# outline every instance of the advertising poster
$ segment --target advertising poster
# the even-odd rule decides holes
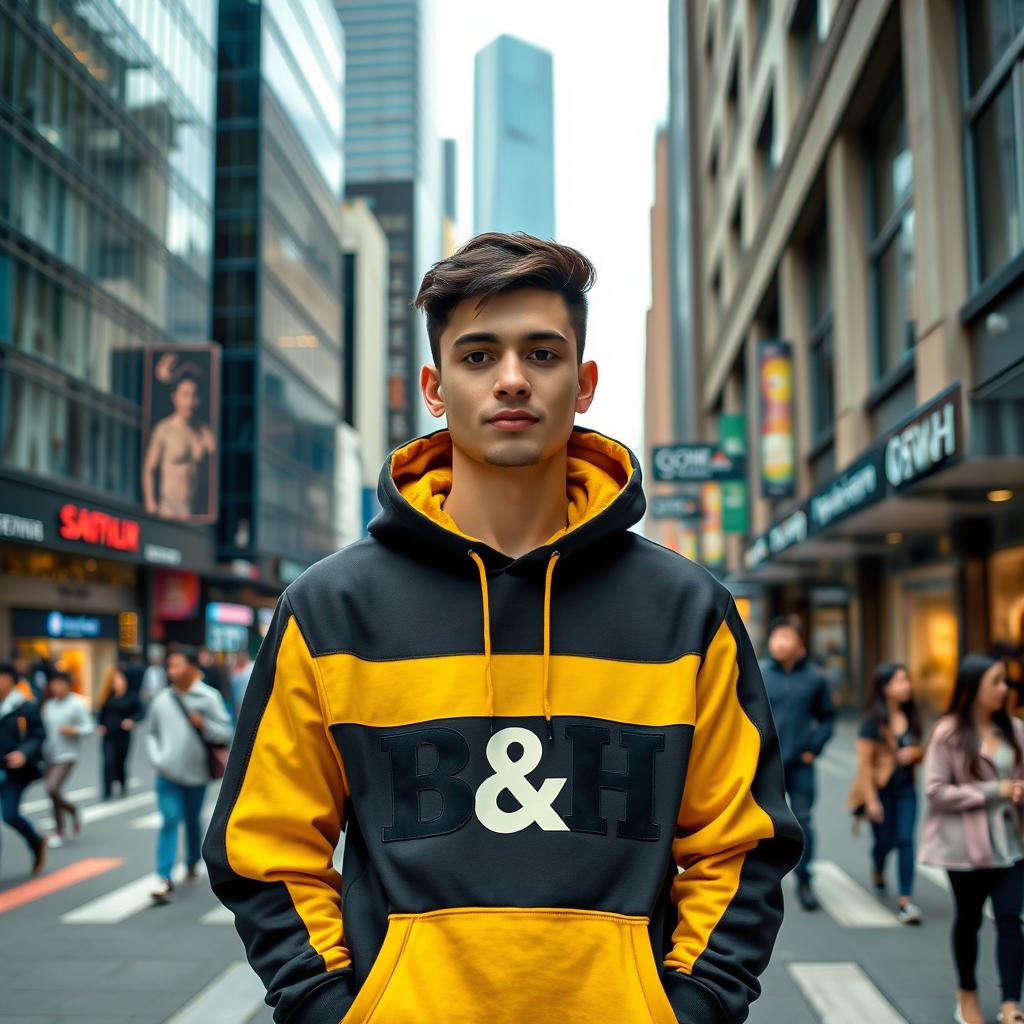
[[[770,499],[786,498],[794,496],[796,471],[793,408],[793,370],[792,347],[788,342],[776,340],[762,340],[759,345],[759,376],[761,431],[761,468],[763,497]]]
[[[722,484],[711,482],[701,485],[701,501],[702,513],[700,547],[701,562],[710,570],[719,571],[725,566],[725,536],[723,528]]]
[[[145,350],[143,387],[142,494],[146,512],[164,519],[182,522],[207,523],[216,521],[218,509],[220,358],[220,346],[211,344],[152,346]]]
[[[723,510],[723,528],[725,532],[745,535],[749,528],[748,503],[748,489],[746,480],[722,482]],[[724,414],[719,417],[719,446],[728,456],[741,462],[745,461],[747,443],[746,438],[746,417],[742,414]]]

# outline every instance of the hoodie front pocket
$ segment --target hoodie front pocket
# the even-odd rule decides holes
[[[480,1024],[588,1024],[611,1019],[620,1024],[678,1024],[664,993],[651,950],[645,918],[567,909],[469,908],[390,917],[387,936],[373,967],[343,1024]]]

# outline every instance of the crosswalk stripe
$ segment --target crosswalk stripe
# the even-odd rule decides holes
[[[133,829],[159,829],[162,819],[162,817],[159,811],[155,811],[133,820],[129,827]]]
[[[201,917],[201,923],[205,925],[231,925],[234,921],[234,917],[231,911],[226,907],[222,905],[214,908],[209,911]]]
[[[822,1024],[863,1024],[864,1020],[876,1024],[908,1024],[881,993],[857,964],[844,962],[830,963],[790,963],[787,968],[804,996],[817,1012]]]
[[[117,924],[153,905],[151,894],[159,883],[155,874],[148,875],[125,884],[62,915],[60,919],[61,923],[84,924]],[[174,869],[173,878],[176,886],[184,882],[185,867],[179,863]],[[205,877],[203,866],[199,864],[200,876]]]
[[[96,804],[83,808],[80,812],[80,817],[83,825],[87,825],[136,810],[153,803],[156,795],[151,791],[104,803]],[[44,828],[54,828],[54,823],[52,818],[41,823]]]
[[[238,962],[226,969],[176,1014],[167,1020],[164,1024],[243,1024],[251,1019],[256,1012],[265,1006],[263,985],[247,963]]]
[[[67,799],[74,803],[81,802],[99,797],[99,788],[95,786],[86,786],[71,791],[66,794]],[[52,802],[48,797],[44,797],[26,802],[21,806],[22,813],[31,814],[49,810],[52,806]],[[129,779],[129,788],[137,787],[141,780],[134,776]]]
[[[123,865],[123,858],[85,858],[72,864],[22,884],[0,892],[0,913],[8,911]]]
[[[830,861],[815,861],[813,867],[815,893],[827,912],[841,925],[852,928],[876,928],[899,927],[899,922],[889,910],[882,906],[836,864]]]

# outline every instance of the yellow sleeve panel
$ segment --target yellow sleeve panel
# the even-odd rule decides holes
[[[307,929],[311,946],[324,959],[327,970],[348,967],[352,962],[345,943],[340,903],[341,877],[331,863],[342,828],[347,789],[340,756],[324,717],[318,669],[293,616],[289,618],[280,644],[267,706],[259,723],[241,786],[226,827],[226,850],[230,869],[240,876],[263,882],[284,883],[295,909]]]
[[[678,922],[673,934],[673,947],[664,961],[665,967],[690,974],[698,958],[705,952],[713,932],[738,893],[741,873],[748,852],[762,840],[775,836],[775,825],[750,792],[761,754],[761,735],[742,707],[738,695],[739,672],[736,641],[726,621],[721,622],[697,676],[696,721],[673,855],[683,872],[674,879],[672,897],[678,912]]]

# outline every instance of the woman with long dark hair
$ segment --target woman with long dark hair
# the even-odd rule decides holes
[[[1024,937],[1020,921],[1024,896],[1024,828],[1020,811],[1024,798],[1024,723],[1008,715],[1006,669],[1002,662],[982,654],[968,654],[960,664],[949,709],[932,731],[925,759],[925,786],[928,808],[923,833],[921,860],[947,869],[955,902],[952,944],[959,981],[954,1019],[965,1024],[982,1024],[975,974],[978,935],[985,901],[991,898],[997,929],[997,963],[1002,993],[1001,1024],[1024,1024],[1019,1005],[1024,967]]]
[[[104,679],[99,696],[98,732],[103,738],[103,800],[109,800],[112,796],[114,783],[118,783],[120,796],[127,796],[127,763],[130,747],[132,731],[142,716],[142,707],[139,694],[129,688],[124,671],[120,667],[110,666]]]
[[[859,790],[873,831],[872,861],[874,886],[880,895],[885,893],[885,866],[890,853],[896,850],[898,862],[898,919],[905,924],[920,924],[922,913],[912,901],[915,863],[915,833],[917,810],[915,767],[922,757],[920,717],[913,696],[911,680],[905,665],[885,662],[877,667],[857,740]]]

